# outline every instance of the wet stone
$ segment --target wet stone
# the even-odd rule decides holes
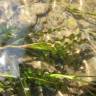
[[[0,18],[2,22],[0,22],[0,23],[4,22],[2,23],[7,23],[9,27],[10,26],[14,26],[18,28],[18,27],[27,26],[34,26],[36,24],[37,20],[37,18],[40,18],[38,17],[37,16],[37,15],[41,15],[46,14],[49,9],[49,5],[44,3],[40,3],[39,1],[37,2],[33,1],[35,2],[31,4],[31,7],[29,3],[29,6],[22,5],[19,0],[17,3],[17,1],[11,0],[3,0],[5,1],[0,1],[0,17],[2,18]]]

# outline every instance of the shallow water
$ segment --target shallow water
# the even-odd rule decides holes
[[[25,85],[24,85],[25,89],[29,89],[31,90],[32,85],[35,81],[34,87],[40,84],[44,85],[38,89],[39,91],[41,90],[45,92],[41,94],[47,94],[48,95],[48,91],[50,93],[51,88],[50,86],[48,90],[46,89],[50,84],[47,86],[45,82],[46,80],[46,76],[52,74],[58,75],[59,74],[64,74],[76,76],[81,76],[80,79],[86,81],[87,81],[89,85],[91,82],[96,80],[95,75],[96,77],[96,69],[95,65],[96,61],[95,55],[96,57],[96,49],[95,45],[96,41],[96,9],[96,1],[94,0],[91,1],[89,0],[38,0],[16,0],[18,1],[12,0],[1,0],[0,3],[0,58],[0,76],[5,78],[5,79],[0,78],[1,82],[2,81],[6,79],[6,77],[14,77],[18,79],[18,76],[20,79]],[[59,80],[58,81],[54,76],[53,81],[58,83],[59,82],[65,84],[65,85],[70,84],[69,79],[66,82],[65,78],[59,78]],[[58,96],[59,95],[64,92],[67,94],[62,88],[56,92],[56,90],[59,88],[55,87],[54,90],[55,90],[54,94]],[[75,92],[78,95],[81,91],[76,92],[76,87],[75,89],[68,88],[64,88],[68,91],[70,90]],[[72,80],[75,81],[71,84],[76,85],[76,84],[79,86],[79,81],[77,80],[78,81]],[[28,80],[26,84],[25,83],[25,77]],[[81,82],[82,83],[80,86],[87,86]],[[28,78],[32,78],[34,79],[30,80]],[[57,80],[55,81],[54,81],[54,77]],[[26,88],[26,87],[28,83],[28,88]],[[45,83],[45,85],[42,84]],[[92,8],[89,7],[91,6]],[[85,77],[83,76],[86,75]],[[41,79],[43,78],[44,80]]]

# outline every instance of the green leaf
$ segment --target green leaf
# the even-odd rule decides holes
[[[43,42],[41,43],[37,43],[29,44],[27,47],[31,49],[41,50],[45,51],[43,50],[48,51],[55,51],[55,48],[51,45],[53,44]]]
[[[64,78],[73,80],[74,78],[75,80],[75,76],[73,75],[69,75],[57,74],[51,74],[48,76],[52,78],[63,79]]]

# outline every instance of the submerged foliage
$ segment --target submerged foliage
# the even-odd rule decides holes
[[[0,46],[1,54],[0,58],[1,58],[3,53],[6,52],[6,58],[1,59],[0,60],[6,61],[3,71],[1,72],[2,66],[0,65],[0,93],[1,96],[63,96],[67,95],[74,96],[96,96],[96,66],[95,68],[96,60],[96,45],[95,47],[96,41],[96,27],[96,13],[95,6],[96,2],[95,0],[89,1],[91,0],[85,0],[80,3],[79,0],[59,0],[53,1],[49,0],[49,3],[44,0],[40,0],[41,2],[33,0],[33,1],[28,0],[28,2],[25,0],[20,0],[19,4],[13,0],[7,0],[13,3],[13,7],[9,4],[13,9],[15,8],[19,9],[14,11],[22,12],[22,14],[18,13],[13,19],[11,18],[6,22],[0,23]],[[3,74],[4,71],[6,71],[6,65],[9,66],[7,71],[11,69],[11,73]],[[89,8],[91,4],[94,8]],[[19,66],[19,72],[18,70],[16,66]],[[42,6],[41,9],[43,10],[39,10],[40,6]],[[21,76],[15,74],[19,73]],[[25,12],[21,11],[25,9]],[[37,12],[33,12],[34,9]],[[9,10],[9,16],[11,13]],[[6,18],[5,13],[4,18]],[[31,20],[36,20],[34,22]],[[10,26],[10,21],[12,23]],[[17,20],[18,22],[13,21]],[[1,15],[0,19],[2,19]],[[31,13],[32,10],[32,15]]]

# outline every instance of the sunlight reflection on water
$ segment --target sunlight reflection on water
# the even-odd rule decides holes
[[[6,76],[4,77],[9,76],[16,77],[16,78],[20,76],[19,68],[19,64],[20,62],[18,60],[19,57],[25,54],[22,53],[25,53],[21,50],[17,49],[8,48],[2,51],[4,52],[1,52],[0,61],[0,76],[2,77]]]

